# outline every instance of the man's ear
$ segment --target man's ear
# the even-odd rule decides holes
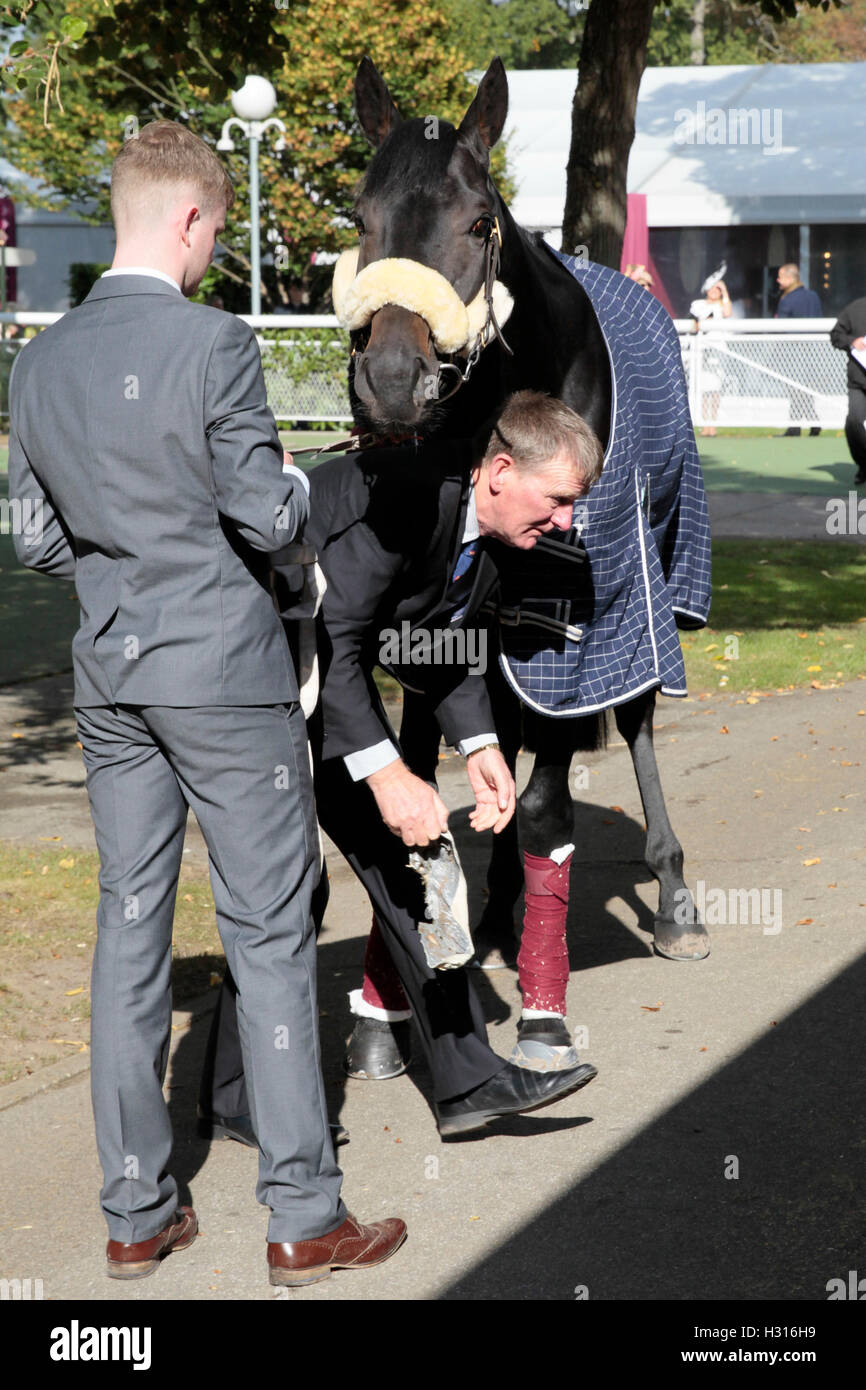
[[[182,239],[185,245],[189,246],[190,242],[189,238],[191,226],[200,219],[200,211],[197,205],[192,205],[188,206],[184,211],[182,225]]]
[[[491,493],[495,495],[501,492],[507,476],[514,466],[514,462],[510,455],[504,452],[495,454],[486,466],[488,477],[488,486]]]

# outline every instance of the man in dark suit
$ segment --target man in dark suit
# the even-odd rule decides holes
[[[836,348],[847,353],[848,412],[845,424],[846,439],[856,470],[854,482],[857,486],[866,484],[866,297],[862,297],[845,306],[830,332],[830,342]]]
[[[779,319],[792,318],[821,318],[822,308],[819,296],[802,283],[798,264],[790,263],[780,267],[777,274],[780,295],[775,316]],[[791,409],[794,414],[806,414],[814,410],[814,401],[801,392],[793,392],[791,402]],[[791,426],[786,429],[781,437],[798,437],[802,434],[799,426]],[[818,436],[821,432],[820,427],[814,426],[809,430],[810,436]]]
[[[388,721],[373,679],[373,667],[383,664],[408,688],[421,693],[444,734],[465,756],[477,804],[470,818],[475,829],[501,829],[514,811],[514,785],[496,741],[482,661],[471,667],[465,652],[487,652],[487,626],[477,627],[479,612],[498,577],[485,538],[529,549],[543,532],[570,527],[573,501],[585,491],[587,470],[600,465],[601,449],[584,422],[569,411],[555,446],[530,459],[517,458],[496,443],[482,455],[469,442],[370,450],[319,466],[311,475],[311,513],[305,534],[316,550],[327,584],[319,622],[322,701],[312,732],[318,817],[367,889],[395,966],[410,1001],[432,1075],[438,1127],[443,1138],[484,1127],[491,1119],[549,1104],[592,1080],[596,1069],[584,1062],[567,1072],[538,1074],[506,1063],[490,1049],[480,1007],[465,969],[435,971],[426,961],[417,926],[426,917],[420,880],[407,863],[407,847],[429,845],[447,829],[448,813],[432,782],[430,768],[413,768]],[[211,1037],[217,1076],[238,1074],[216,1030]],[[561,415],[567,408],[535,393],[520,393],[535,399],[542,439],[546,400]],[[230,980],[221,1000],[221,1018],[230,1019]],[[474,549],[467,569],[460,559]]]
[[[105,1179],[100,1198],[109,1229],[107,1273],[116,1279],[150,1275],[164,1255],[192,1244],[198,1228],[193,1208],[177,1208],[177,1185],[167,1168],[173,1137],[162,1090],[170,1043],[172,919],[188,808],[192,805],[207,842],[220,937],[239,988],[238,1024],[260,1147],[258,1197],[270,1210],[267,1257],[271,1284],[300,1284],[326,1278],[334,1267],[370,1265],[389,1257],[405,1237],[405,1224],[393,1218],[364,1228],[346,1213],[329,1133],[318,1045],[315,939],[309,904],[316,874],[316,829],[305,726],[289,651],[271,597],[267,554],[284,548],[309,512],[305,483],[298,470],[283,471],[283,452],[266,397],[257,343],[250,329],[232,315],[186,302],[203,278],[232,198],[232,187],[217,157],[185,127],[159,120],[125,143],[112,169],[112,209],[118,236],[114,263],[80,306],[23,349],[13,372],[9,494],[39,513],[41,525],[15,538],[22,563],[75,582],[83,618],[74,642],[75,709],[100,860],[100,895],[92,983],[92,1089],[97,1145]]]

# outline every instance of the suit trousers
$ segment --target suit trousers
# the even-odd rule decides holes
[[[444,1100],[462,1094],[484,1083],[505,1064],[489,1045],[481,1006],[467,969],[434,971],[426,963],[417,924],[426,918],[421,878],[408,866],[406,845],[386,827],[367,784],[352,782],[341,758],[324,761],[315,756],[315,787],[319,821],[354,870],[369,895],[386,943],[410,1003],[431,1073],[435,1100]],[[224,979],[210,1033],[200,1100],[203,1111],[222,1117],[246,1113],[247,1103],[234,1020],[234,985],[229,971]],[[437,728],[432,747],[420,737],[411,741],[426,755],[412,771],[432,782],[440,743]],[[322,743],[318,715],[310,721],[311,742],[316,755]],[[418,701],[418,721],[426,727],[426,702]]]
[[[866,473],[866,389],[849,383],[848,388],[848,413],[845,424],[846,439],[853,460],[859,473]]]
[[[334,1230],[346,1217],[328,1125],[319,1051],[315,943],[310,904],[319,862],[305,722],[299,704],[184,707],[113,705],[75,709],[100,860],[98,930],[92,976],[92,1095],[98,1152],[105,1176],[101,1197],[111,1239],[132,1243],[152,1238],[174,1217],[177,1186],[167,1170],[172,1144],[171,1124],[163,1095],[171,1028],[170,966],[173,916],[188,807],[193,807],[206,842],[220,937],[238,989],[237,1025],[252,1117],[260,1143],[257,1198],[270,1209],[268,1240],[296,1242]]]

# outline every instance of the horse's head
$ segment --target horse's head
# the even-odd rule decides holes
[[[500,242],[497,212],[501,205],[489,173],[489,151],[501,134],[507,111],[507,80],[501,60],[494,58],[458,128],[433,116],[402,120],[380,73],[366,56],[360,64],[355,85],[357,112],[365,133],[376,150],[352,209],[360,238],[357,252],[343,252],[333,277],[335,311],[352,333],[353,361],[352,401],[358,425],[378,433],[398,434],[434,428],[442,420],[442,398],[452,393],[462,374],[491,331],[489,302],[501,323],[511,305],[505,288],[494,282]]]

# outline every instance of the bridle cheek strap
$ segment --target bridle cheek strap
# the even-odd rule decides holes
[[[343,251],[335,265],[332,294],[335,313],[342,326],[352,332],[364,328],[380,308],[387,304],[398,305],[426,320],[438,350],[444,353],[469,353],[488,332],[488,305],[483,285],[468,306],[464,303],[448,280],[435,269],[408,258],[386,258],[370,263],[357,273],[358,249]],[[495,280],[492,289],[493,310],[498,325],[506,321],[513,307],[513,301],[505,285]]]

